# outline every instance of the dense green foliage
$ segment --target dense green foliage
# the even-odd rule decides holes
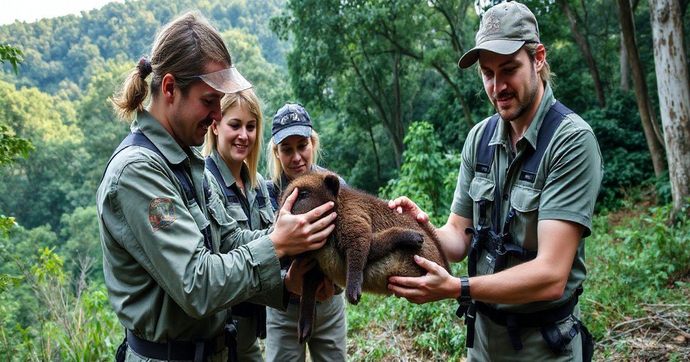
[[[200,1],[180,0],[161,2],[150,0],[123,3],[110,3],[100,9],[82,12],[81,16],[72,15],[40,20],[34,23],[16,23],[0,28],[0,44],[10,43],[24,52],[25,63],[20,67],[20,75],[13,83],[19,86],[31,86],[53,94],[69,90],[85,89],[90,77],[100,72],[103,63],[109,59],[136,60],[148,54],[157,28],[169,21],[173,17],[189,9],[198,9],[209,18],[220,30],[237,29],[260,39],[262,56],[272,63],[283,64],[286,44],[278,40],[268,27],[268,22],[283,6],[283,0],[266,0],[259,3],[244,0],[224,1]],[[240,60],[237,67],[244,69]]]
[[[469,128],[493,113],[475,69],[460,71],[456,66],[458,57],[472,46],[479,20],[471,0],[363,0],[341,1],[292,0],[168,1],[139,0],[112,4],[79,15],[0,26],[0,126],[0,359],[109,360],[123,332],[108,303],[102,280],[102,262],[94,197],[105,163],[128,129],[126,123],[115,121],[109,100],[125,73],[147,54],[156,29],[186,9],[196,8],[209,17],[224,37],[239,70],[252,82],[263,101],[264,121],[269,125],[274,110],[287,101],[300,101],[307,107],[322,138],[325,166],[341,174],[350,185],[390,198],[406,194],[428,212],[436,226],[445,223],[456,181],[460,152]],[[598,106],[591,76],[558,1],[525,1],[539,17],[541,34],[555,78],[554,95],[590,123],[599,141],[606,171],[591,239],[586,239],[589,274],[584,297],[585,318],[598,340],[606,340],[613,325],[642,313],[637,306],[648,301],[676,301],[688,295],[688,219],[668,225],[669,207],[653,207],[612,224],[603,212],[619,209],[632,213],[641,185],[655,191],[642,197],[661,206],[670,201],[668,174],[656,179],[653,172],[633,92],[620,89],[619,32],[614,2],[597,0],[569,1],[601,72],[607,107]],[[365,295],[359,307],[349,307],[349,353],[353,360],[377,360],[391,355],[456,360],[464,355],[464,331],[450,302],[415,306],[403,300]],[[638,42],[654,108],[657,102],[648,3],[640,2],[635,13]],[[690,34],[690,11],[684,14],[685,35]],[[604,353],[627,349],[629,345],[619,344]],[[453,266],[456,275],[462,273],[463,264]]]
[[[380,191],[380,197],[392,199],[400,195],[404,195],[415,201],[417,205],[428,213],[431,221],[438,226],[443,224],[450,208],[457,179],[457,171],[460,165],[459,156],[452,154],[444,155],[441,151],[441,143],[434,134],[434,127],[425,122],[416,122],[411,125],[405,140],[407,148],[403,154],[404,162],[398,179],[390,180],[387,186]]]

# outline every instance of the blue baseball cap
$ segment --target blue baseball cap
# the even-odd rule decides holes
[[[298,103],[287,103],[277,110],[273,118],[272,131],[272,137],[274,144],[279,145],[285,138],[296,135],[304,137],[310,137],[312,132],[312,126],[310,117],[308,113],[302,105]]]

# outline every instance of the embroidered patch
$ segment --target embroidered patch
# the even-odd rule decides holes
[[[496,32],[500,29],[501,21],[501,20],[493,15],[490,15],[490,16],[484,19],[483,24],[484,32],[487,34],[491,34]]]
[[[154,198],[149,205],[149,222],[154,232],[173,223],[177,218],[172,201],[168,198]]]

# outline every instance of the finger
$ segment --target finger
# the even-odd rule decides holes
[[[317,250],[323,247],[327,240],[325,238],[321,240],[319,240],[308,245],[307,250],[314,251],[312,250]]]
[[[305,216],[309,222],[311,222],[318,219],[328,211],[332,209],[334,207],[334,203],[332,202],[328,202],[320,206],[305,214]]]
[[[417,214],[417,220],[418,222],[424,224],[422,223],[427,223],[429,220],[428,214],[427,214],[424,212],[419,212],[421,213]]]
[[[400,287],[405,287],[406,289],[411,288],[418,288],[421,284],[421,279],[424,277],[404,277],[394,276],[389,278],[389,285],[393,284],[392,285]]]
[[[331,233],[334,229],[336,225],[332,224],[322,230],[311,235],[306,239],[310,243],[321,242],[322,240],[325,244],[325,242],[327,238]]]
[[[395,295],[396,297],[400,297],[407,298],[409,301],[409,298],[414,298],[419,297],[419,291],[415,289],[411,288],[407,288],[403,286],[392,284],[388,284],[388,289],[392,291]]]
[[[440,266],[434,262],[428,260],[428,259],[416,255],[415,254],[414,259],[417,264],[431,273],[438,274],[438,268],[440,268]]]
[[[298,190],[296,187],[291,194],[287,197],[283,206],[281,210],[281,213],[285,213],[290,214],[293,206],[298,194]]]
[[[314,233],[324,229],[325,228],[331,224],[336,219],[337,215],[338,214],[334,212],[314,222],[307,229],[309,233]]]

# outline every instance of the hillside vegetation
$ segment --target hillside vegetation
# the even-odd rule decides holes
[[[110,360],[124,333],[109,304],[102,277],[102,259],[94,196],[108,158],[129,129],[125,123],[115,119],[109,100],[123,78],[142,56],[148,56],[155,29],[185,10],[195,8],[207,15],[220,31],[239,70],[251,81],[261,99],[265,122],[269,126],[274,111],[286,101],[299,101],[307,107],[323,143],[325,166],[339,173],[350,185],[388,198],[407,194],[429,212],[435,225],[442,225],[448,215],[460,162],[459,155],[470,127],[493,113],[475,69],[460,71],[456,66],[459,55],[472,46],[479,21],[473,1],[363,0],[238,0],[168,1],[142,0],[111,4],[82,14],[0,26],[0,44],[19,48],[24,55],[16,73],[10,63],[0,66],[0,360]],[[615,1],[585,0],[573,10],[600,70],[605,105],[596,97],[595,81],[561,6],[562,2],[525,1],[539,17],[541,34],[555,78],[554,95],[590,123],[599,142],[606,169],[591,237],[586,239],[588,275],[582,300],[583,318],[597,340],[598,360],[687,360],[690,355],[690,260],[688,208],[680,215],[672,214],[668,172],[655,175],[629,74],[621,61],[621,39]],[[359,307],[348,306],[348,353],[352,360],[461,360],[465,355],[464,328],[451,301],[418,306],[402,300],[365,295]],[[639,50],[653,110],[659,109],[648,2],[638,2],[634,14]],[[690,11],[683,14],[687,49]],[[454,265],[454,274],[463,275],[465,264]]]

